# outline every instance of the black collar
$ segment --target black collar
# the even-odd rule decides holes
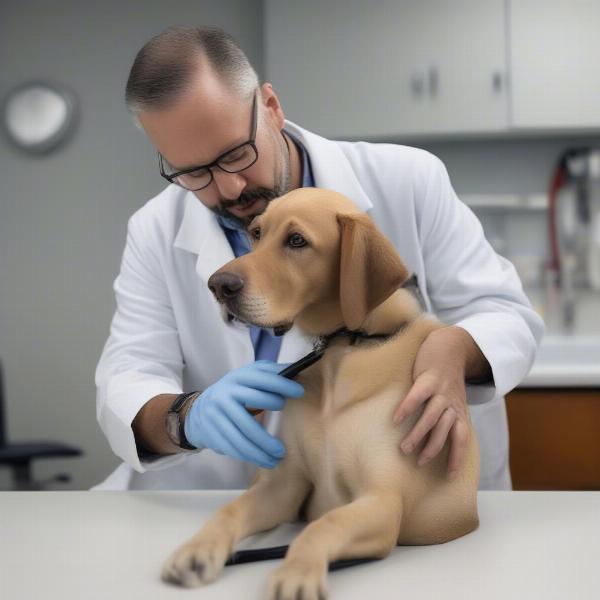
[[[350,337],[350,345],[355,345],[358,339],[372,339],[377,338],[382,339],[386,339],[395,334],[372,334],[368,334],[361,330],[352,330],[342,327],[331,333],[324,336],[320,336],[315,342],[312,351],[280,372],[279,374],[283,376],[291,379],[314,363],[321,359],[331,340],[337,337]]]
[[[315,343],[315,349],[322,346],[327,347],[332,339],[338,337],[350,337],[350,345],[355,345],[358,339],[379,338],[387,338],[392,334],[368,334],[361,330],[350,330],[345,327],[342,327],[327,335],[319,337]]]

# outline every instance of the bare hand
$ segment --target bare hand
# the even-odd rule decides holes
[[[401,402],[393,417],[394,423],[399,424],[406,417],[425,405],[422,415],[401,444],[402,451],[409,455],[428,433],[429,439],[420,454],[417,463],[421,467],[439,454],[448,438],[451,444],[448,465],[448,478],[452,480],[462,464],[470,433],[465,381],[465,370],[466,358],[461,338],[468,334],[462,330],[456,333],[456,327],[447,327],[431,333],[421,346],[417,355],[413,372],[414,383],[408,394]]]

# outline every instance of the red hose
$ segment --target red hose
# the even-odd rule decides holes
[[[549,229],[550,257],[549,267],[556,272],[557,277],[559,273],[560,263],[558,244],[558,238],[556,222],[556,204],[559,189],[564,185],[566,179],[564,166],[562,160],[553,173],[549,190],[549,202],[548,207]]]

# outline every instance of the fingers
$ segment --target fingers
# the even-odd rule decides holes
[[[450,442],[447,473],[450,481],[454,479],[462,465],[469,437],[469,428],[459,417],[458,413],[451,407],[442,408],[440,413],[440,401],[435,406],[435,396],[430,401],[421,418],[410,433],[401,444],[402,451],[409,455],[429,432],[429,439],[419,455],[417,465],[422,466],[428,463],[440,453],[446,442]]]
[[[404,454],[409,454],[429,435],[427,442],[421,451],[417,462],[419,466],[425,465],[441,452],[446,442],[450,442],[450,451],[448,457],[448,478],[453,479],[462,464],[469,436],[468,413],[465,394],[460,391],[464,383],[445,378],[432,371],[425,371],[416,380],[406,396],[400,403],[393,417],[393,422],[397,425],[418,409],[424,410],[400,446]]]
[[[245,437],[234,423],[223,418],[214,424],[220,437],[219,449],[224,453],[240,460],[254,463],[265,468],[273,468],[279,461],[279,457],[275,457],[261,449]]]
[[[449,433],[456,420],[456,412],[449,406],[442,414],[437,423],[431,431],[428,441],[420,454],[417,463],[419,467],[426,464],[441,451],[445,443]]]
[[[267,432],[265,428],[261,425],[240,405],[236,403],[225,403],[222,408],[226,415],[227,419],[233,423],[238,431],[237,433],[238,437],[246,439],[252,446],[269,455],[269,457],[279,460],[285,453],[285,446],[278,439]]]
[[[438,422],[443,413],[447,407],[447,402],[444,396],[436,395],[429,399],[421,416],[408,435],[404,439],[401,445],[401,448],[405,454],[409,454],[435,426]]]
[[[448,479],[452,481],[456,476],[458,471],[462,465],[469,438],[469,429],[464,423],[458,420],[453,427],[451,431],[451,447],[448,464]]]
[[[304,394],[304,390],[303,386],[296,382],[278,374],[286,365],[282,364],[259,361],[253,364],[253,368],[239,370],[236,374],[236,381],[240,384],[256,389],[275,393],[285,397],[300,397]]]
[[[281,395],[248,387],[242,385],[238,385],[233,393],[234,396],[244,407],[275,411],[282,410],[285,405],[286,401]]]
[[[416,379],[416,380],[408,393],[401,402],[393,417],[393,421],[396,425],[400,424],[405,417],[411,414],[420,407],[422,403],[429,399],[436,391],[435,383],[433,379],[425,375]]]

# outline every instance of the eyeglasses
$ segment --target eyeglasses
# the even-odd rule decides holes
[[[165,159],[158,152],[160,173],[165,179],[190,191],[197,191],[208,187],[214,179],[213,171],[216,167],[228,173],[236,173],[251,167],[258,159],[258,151],[255,143],[257,124],[257,102],[255,93],[253,101],[252,111],[251,132],[249,140],[222,154],[209,164],[201,165],[178,171],[174,171]]]

